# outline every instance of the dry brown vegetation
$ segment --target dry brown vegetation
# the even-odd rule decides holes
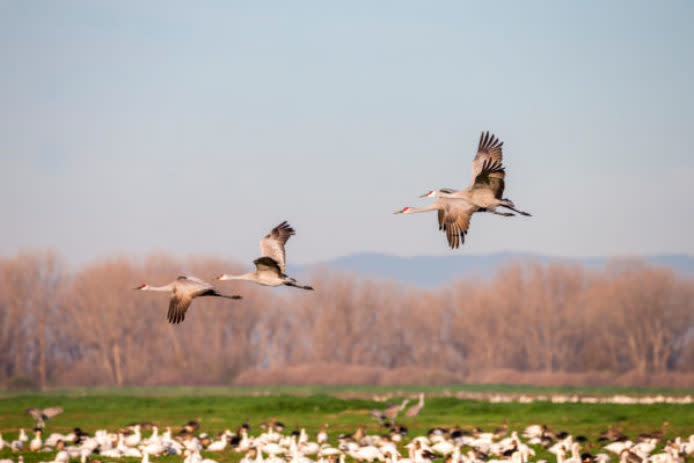
[[[492,281],[461,281],[433,290],[322,272],[306,278],[318,289],[314,292],[264,288],[242,283],[218,285],[225,292],[243,293],[243,301],[196,299],[183,325],[173,326],[166,323],[167,298],[163,295],[132,291],[139,283],[165,284],[182,271],[208,279],[222,271],[242,270],[237,264],[211,259],[175,259],[156,255],[140,262],[115,257],[69,271],[59,257],[47,251],[0,259],[0,385],[93,385],[339,383],[412,384],[478,381],[559,384],[608,384],[694,386],[694,281],[637,261],[615,261],[599,272],[572,265],[519,264],[503,268]]]

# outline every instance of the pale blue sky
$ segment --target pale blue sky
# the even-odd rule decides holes
[[[463,187],[470,179],[470,162],[481,130],[492,129],[504,142],[508,178],[506,195],[535,216],[528,219],[475,215],[463,254],[509,250],[571,256],[694,252],[693,174],[694,116],[694,3],[690,2],[343,2],[197,2],[206,6],[192,9],[189,2],[0,1],[0,173],[1,255],[28,248],[53,247],[75,262],[115,253],[141,255],[154,251],[251,259],[258,254],[257,241],[268,229],[286,217],[299,232],[287,248],[293,263],[311,263],[362,250],[406,255],[447,254],[444,238],[436,229],[434,215],[393,216],[397,208],[427,204],[417,196],[433,187]]]

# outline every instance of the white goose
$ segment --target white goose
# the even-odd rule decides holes
[[[141,429],[140,425],[136,425],[132,428],[133,430],[133,434],[129,435],[125,438],[125,444],[129,447],[134,447],[138,445],[140,443],[141,439],[141,433],[140,429]]]
[[[231,434],[229,430],[225,430],[217,441],[214,441],[210,443],[206,450],[211,451],[222,451],[227,447],[229,434]]]
[[[41,449],[42,445],[42,441],[41,436],[42,432],[39,428],[37,430],[34,437],[29,444],[29,449],[34,452],[38,451]]]

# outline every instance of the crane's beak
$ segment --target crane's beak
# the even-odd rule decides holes
[[[430,193],[426,193],[424,194],[423,194],[418,197],[423,198],[424,198],[428,197]]]
[[[397,210],[392,213],[394,214],[402,214],[403,211],[401,210]]]

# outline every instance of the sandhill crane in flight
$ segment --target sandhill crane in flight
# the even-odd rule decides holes
[[[518,210],[510,199],[502,197],[505,186],[505,169],[502,164],[503,159],[502,142],[488,131],[481,134],[476,155],[472,163],[472,177],[471,184],[466,188],[453,192],[440,190],[438,194],[433,190],[423,196],[446,198],[461,198],[473,205],[492,213],[496,213],[495,209],[500,206],[511,210],[525,216],[531,216],[528,212]]]
[[[62,408],[58,407],[49,407],[44,409],[36,408],[30,408],[26,409],[26,413],[33,417],[36,422],[35,428],[43,429],[45,426],[45,421],[63,412]]]
[[[171,293],[171,297],[167,317],[168,321],[173,324],[179,324],[184,320],[186,312],[191,304],[192,300],[197,297],[207,296],[211,296],[237,300],[243,298],[237,294],[231,296],[220,294],[211,284],[192,276],[179,276],[175,281],[163,286],[152,286],[145,284],[140,285],[136,290],[147,291],[164,292]]]
[[[439,229],[445,233],[449,245],[451,249],[455,249],[464,243],[466,233],[468,231],[472,214],[479,211],[480,208],[463,199],[440,198],[426,207],[420,208],[406,207],[400,210],[394,212],[394,214],[408,214],[434,211],[438,211],[438,223]],[[435,191],[431,196],[440,195],[439,191]],[[443,189],[442,192],[453,192],[454,190]]]
[[[279,286],[283,285],[308,290],[313,290],[312,286],[306,286],[298,285],[295,279],[291,278],[285,274],[285,245],[289,238],[295,234],[294,230],[285,220],[275,227],[260,241],[261,257],[253,261],[256,267],[256,270],[240,275],[221,274],[215,278],[218,280],[242,280],[254,282],[261,285],[268,286]]]

